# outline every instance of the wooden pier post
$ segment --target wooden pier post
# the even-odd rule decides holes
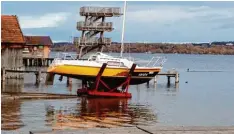
[[[68,87],[71,83],[72,85],[72,79],[69,77],[67,77],[67,85]]]
[[[149,80],[146,85],[147,87],[148,89],[149,87]]]
[[[43,59],[43,66],[46,66],[46,59]]]
[[[36,85],[39,85],[41,76],[41,70],[39,70],[36,74],[35,72],[36,78]]]
[[[26,66],[29,66],[29,59],[26,59]]]
[[[47,73],[45,84],[48,85],[53,85],[54,79],[55,74],[51,73]]]
[[[179,83],[175,83],[175,88],[178,89],[179,87]]]
[[[6,73],[4,66],[2,69],[2,79],[1,77],[2,81],[5,81]]]
[[[50,59],[50,64],[48,66],[53,62],[53,59]]]
[[[44,65],[44,58],[42,58],[41,63],[42,68]]]
[[[49,59],[47,59],[46,62],[47,66],[49,66]]]
[[[167,84],[170,85],[170,76],[167,76],[168,81]]]
[[[177,71],[175,78],[175,83],[179,83],[179,75]]]
[[[28,66],[31,66],[31,62],[29,58],[28,61]]]
[[[158,79],[158,75],[157,74],[154,78],[154,83],[157,83]]]
[[[31,58],[32,66],[34,66],[34,60],[32,59]]]
[[[59,77],[59,81],[62,81],[63,80],[63,76],[62,75]]]

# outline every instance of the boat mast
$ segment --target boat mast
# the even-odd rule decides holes
[[[124,31],[125,27],[125,23],[126,9],[126,0],[124,3],[124,12],[123,16],[124,14],[123,19],[122,33],[121,46],[121,51],[120,56],[121,58],[124,50],[124,33],[125,29]]]

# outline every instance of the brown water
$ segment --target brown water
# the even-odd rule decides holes
[[[39,130],[43,129],[45,130],[53,128],[54,129],[75,129],[79,128],[100,127],[114,127],[135,125],[139,124],[146,125],[152,123],[156,121],[156,115],[151,112],[147,107],[135,104],[129,104],[128,100],[124,99],[97,99],[77,98],[79,99],[55,100],[48,100],[14,101],[8,101],[2,102],[2,130],[6,130],[3,132],[14,132],[18,131],[23,132],[27,132],[30,130]]]
[[[143,125],[155,124],[157,121],[157,116],[147,105],[143,105],[134,102],[130,99],[106,98],[94,98],[80,97],[75,99],[58,99],[48,100],[44,99],[36,100],[11,100],[3,99],[2,103],[2,111],[1,115],[2,119],[2,125],[1,125],[3,133],[27,133],[31,130],[40,130],[63,129],[74,129],[96,127],[114,127],[138,125],[140,124]],[[53,93],[72,94],[76,94],[76,89],[81,88],[81,81],[73,79],[71,85],[66,86],[66,76],[63,81],[59,81],[57,75],[55,78],[55,84],[52,86],[46,86],[44,82],[46,75],[44,73],[41,79],[43,81],[40,85],[36,86],[35,84],[35,76],[32,74],[25,74],[25,80],[7,80],[6,85],[2,88],[2,92],[10,92],[14,93],[19,92],[36,92]]]
[[[174,68],[180,72],[180,81],[179,86],[175,86],[172,79],[171,87],[166,85],[166,77],[160,77],[157,86],[153,85],[153,82],[150,83],[150,88],[146,88],[145,84],[130,87],[129,92],[133,94],[131,99],[94,99],[82,98],[68,99],[46,100],[2,100],[2,111],[1,115],[2,119],[2,133],[27,133],[31,130],[69,129],[85,128],[90,127],[116,127],[142,124],[143,125],[168,125],[201,126],[227,126],[234,125],[234,77],[234,56],[197,55],[166,55],[169,60],[166,64],[163,71]],[[38,86],[34,86],[35,76],[26,74],[24,81],[8,81],[8,85],[1,91],[16,92],[40,92],[76,94],[76,90],[81,86],[81,82],[77,80],[73,80],[70,86],[66,86],[66,78],[61,83],[56,75],[54,86],[46,86],[43,82]],[[223,72],[187,72],[187,67],[191,70],[198,70],[202,71],[213,70],[220,70]],[[143,54],[137,54],[133,56],[148,59],[147,55]],[[42,79],[44,81],[45,75]]]

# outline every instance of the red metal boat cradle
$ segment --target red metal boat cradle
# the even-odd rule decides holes
[[[134,72],[136,65],[137,64],[133,64],[126,78],[123,83],[122,83],[118,86],[114,88],[110,88],[101,78],[104,71],[107,65],[108,64],[104,63],[99,71],[98,75],[96,76],[95,83],[94,82],[95,87],[93,88],[88,87],[87,85],[87,81],[82,80],[82,88],[77,90],[77,94],[78,96],[82,95],[86,95],[94,97],[119,97],[130,98],[132,97],[131,93],[128,93],[129,84],[131,79],[132,73]],[[104,86],[107,90],[108,91],[101,91],[100,86],[100,85]],[[120,91],[120,89],[118,90],[119,87],[122,87]]]

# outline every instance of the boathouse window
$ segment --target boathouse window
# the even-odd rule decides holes
[[[43,49],[43,46],[39,46],[39,49]]]

